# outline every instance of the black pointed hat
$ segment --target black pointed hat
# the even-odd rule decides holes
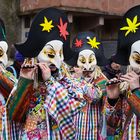
[[[131,47],[133,43],[139,40],[140,40],[140,5],[139,5],[137,6],[136,6],[130,9],[124,14],[121,24],[120,29],[118,33],[118,45],[116,56],[115,55],[114,60],[117,64],[118,63],[122,65],[128,65],[129,63],[129,58],[131,50]]]
[[[5,27],[4,23],[2,19],[0,19],[0,41],[6,41],[6,34]]]
[[[64,52],[66,48],[67,50],[67,46],[69,46],[70,42],[70,31],[69,33],[70,27],[68,21],[67,16],[64,12],[64,11],[56,9],[51,7],[43,10],[37,14],[32,23],[29,33],[28,37],[25,43],[21,44],[15,44],[16,49],[25,57],[34,57],[38,56],[38,55],[43,48],[47,42],[54,40],[59,40],[63,42]]]
[[[86,50],[92,50],[95,54],[97,61],[97,65],[102,66],[107,64],[108,62],[104,55],[103,47],[96,34],[92,32],[80,32],[80,34],[79,32],[73,40],[72,47],[72,51],[75,52],[75,56],[74,54],[73,57],[68,61],[67,62],[68,64],[73,66],[77,64],[78,55],[81,51]]]

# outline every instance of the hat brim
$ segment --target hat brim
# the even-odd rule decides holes
[[[36,48],[38,47],[30,47],[31,43],[32,45],[31,40],[30,42],[27,38],[27,41],[24,43],[18,44],[14,44],[15,47],[19,52],[20,53],[25,57],[30,57],[28,58],[36,57],[39,53],[38,49]]]
[[[127,51],[123,50],[120,51],[114,56],[113,61],[121,65],[125,65],[125,66],[129,65],[129,55]]]
[[[73,54],[71,58],[66,60],[64,60],[68,65],[73,66],[77,66],[78,53],[74,53],[76,54]]]

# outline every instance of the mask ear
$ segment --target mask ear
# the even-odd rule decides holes
[[[3,50],[5,54],[6,53],[8,49],[8,44],[4,41],[0,41],[0,46]]]

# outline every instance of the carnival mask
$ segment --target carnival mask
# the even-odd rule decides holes
[[[51,69],[53,69],[54,72],[56,70],[54,69],[59,69],[61,66],[63,59],[64,59],[63,54],[63,43],[61,41],[57,40],[52,40],[54,41],[49,41],[44,47],[40,53],[39,52],[38,58],[39,62],[46,62]]]
[[[4,65],[5,66],[6,66],[8,62],[8,58],[6,53],[7,53],[8,48],[8,44],[4,41],[0,41],[0,63],[1,61]]]
[[[140,72],[140,40],[136,41],[135,43],[133,43],[131,47],[131,51],[129,61],[130,61],[130,65],[133,69],[135,72]]]
[[[82,70],[84,74],[85,72],[88,73],[86,72],[92,73],[93,72],[95,67],[97,63],[96,56],[95,58],[95,53],[93,51],[89,50],[84,50],[80,52],[78,58],[77,62],[78,68],[79,66]]]

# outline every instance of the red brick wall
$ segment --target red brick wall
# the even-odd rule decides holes
[[[140,0],[20,0],[20,9],[21,13],[28,12],[33,11],[31,10],[36,10],[41,9],[46,7],[55,6],[60,7],[69,8],[75,11],[79,9],[82,13],[82,8],[86,10],[86,9],[90,10],[94,10],[100,12],[101,12],[112,15],[121,15],[129,9],[129,8],[134,6],[140,4]]]

